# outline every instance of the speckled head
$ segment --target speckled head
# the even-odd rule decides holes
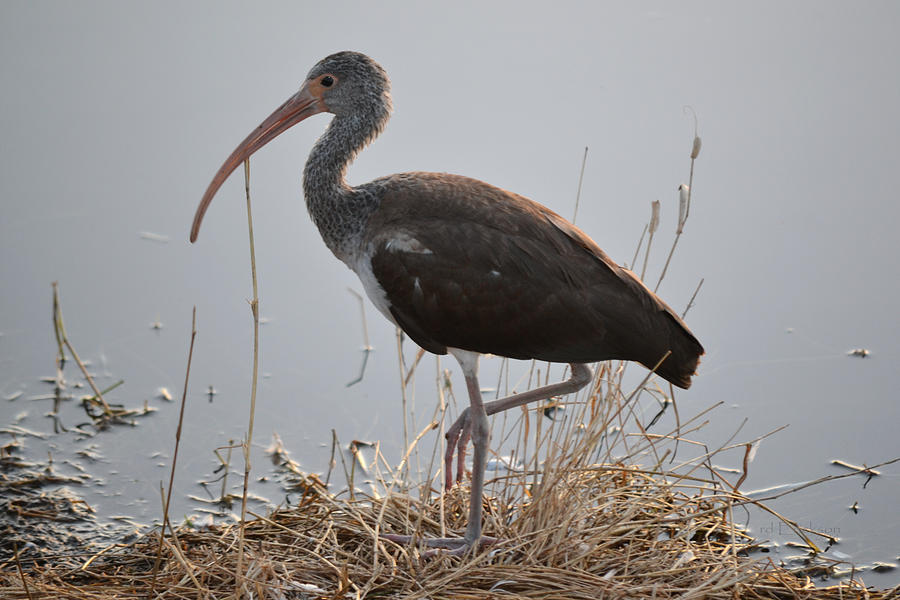
[[[390,92],[390,83],[387,73],[378,63],[364,54],[352,51],[343,51],[331,55],[318,62],[310,71],[305,84],[312,94],[320,98],[327,111],[339,116],[348,116],[356,114],[373,115],[389,115],[392,108]]]

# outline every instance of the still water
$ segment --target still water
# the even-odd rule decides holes
[[[159,482],[167,482],[188,351],[192,308],[196,305],[198,328],[171,514],[175,520],[197,512],[220,463],[213,451],[243,437],[247,422],[251,355],[250,287],[242,183],[235,175],[216,197],[197,245],[186,242],[190,218],[210,175],[240,139],[296,88],[307,68],[327,52],[346,47],[364,50],[385,64],[394,79],[396,114],[380,141],[362,155],[350,174],[354,184],[402,170],[445,170],[474,176],[526,195],[570,217],[585,144],[591,146],[577,223],[620,263],[630,263],[653,199],[663,201],[661,224],[647,278],[654,284],[673,236],[678,184],[687,180],[694,120],[681,109],[693,105],[705,145],[696,166],[691,217],[659,294],[680,312],[703,277],[704,284],[686,320],[708,350],[693,388],[676,396],[682,419],[720,403],[694,438],[714,449],[729,440],[747,441],[788,425],[761,443],[741,490],[757,490],[847,473],[831,460],[869,466],[899,457],[895,365],[900,358],[900,329],[896,315],[898,237],[897,166],[900,154],[897,11],[885,16],[870,6],[848,15],[834,7],[774,14],[716,7],[671,13],[531,14],[443,15],[428,32],[400,28],[408,16],[378,12],[348,23],[336,41],[324,27],[297,34],[298,14],[264,15],[249,21],[241,8],[195,5],[176,18],[162,10],[84,3],[79,8],[3,5],[0,63],[5,88],[0,100],[4,141],[0,151],[0,429],[0,444],[21,440],[17,454],[89,483],[71,486],[104,518],[123,515],[142,525],[160,517]],[[366,303],[370,353],[363,380],[355,386],[365,343],[355,277],[328,253],[306,216],[299,190],[300,164],[328,118],[321,116],[288,133],[253,159],[253,184],[261,317],[260,377],[253,460],[255,476],[272,475],[265,449],[276,432],[304,470],[326,474],[334,440],[378,441],[390,461],[401,457],[403,425],[395,331]],[[900,468],[895,462],[874,478],[848,477],[782,496],[771,507],[808,528],[841,538],[834,555],[857,565],[898,561]],[[51,320],[51,282],[58,281],[67,334],[103,389],[123,379],[107,400],[151,413],[85,438],[73,428],[87,419],[75,400],[64,403],[58,417],[68,433],[55,433],[51,412],[56,346]],[[426,355],[418,368],[409,431],[417,433],[432,417],[442,370],[462,389],[455,363]],[[768,515],[751,513],[748,524],[762,539],[790,540]],[[484,56],[504,64],[471,102],[472,73],[485,73]],[[253,491],[275,505],[286,499],[272,477],[254,482]],[[900,582],[898,571],[864,574],[866,584],[886,587]],[[88,394],[72,362],[64,371],[71,395]],[[500,360],[488,359],[482,384],[490,388]],[[421,54],[392,42],[411,35],[422,45]],[[459,31],[484,44],[460,53]],[[721,467],[740,468],[743,452],[722,456]],[[566,91],[533,83],[548,72]],[[266,40],[239,51],[233,39]],[[556,43],[534,45],[534,35],[555,37]],[[858,347],[872,351],[866,359],[847,354]],[[674,416],[667,412],[659,430],[670,430]],[[761,47],[757,32],[771,34]],[[165,387],[177,402],[160,397]]]

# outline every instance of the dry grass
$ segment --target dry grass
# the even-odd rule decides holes
[[[378,536],[385,532],[439,536],[464,530],[469,490],[460,487],[442,495],[434,491],[422,500],[397,492],[353,500],[333,495],[314,476],[297,481],[302,495],[296,506],[248,521],[241,537],[239,525],[193,530],[183,528],[165,539],[150,534],[135,544],[111,549],[89,559],[75,558],[52,565],[27,565],[21,574],[13,567],[0,573],[0,598],[48,598],[98,599],[151,597],[213,599],[234,597],[237,562],[243,560],[242,597],[266,599],[336,598],[468,598],[473,597],[554,598],[890,598],[892,593],[867,590],[859,577],[829,588],[815,588],[808,577],[789,572],[768,559],[750,559],[755,542],[731,519],[736,506],[753,502],[732,488],[711,463],[712,454],[677,433],[650,435],[638,423],[636,401],[651,387],[645,383],[629,397],[619,393],[618,372],[607,368],[586,396],[566,405],[567,417],[550,422],[541,409],[522,411],[508,430],[522,437],[506,443],[520,445],[529,436],[535,449],[534,469],[504,473],[490,482],[491,497],[485,500],[485,532],[504,541],[473,556],[423,559],[419,548],[399,546]],[[677,439],[679,454],[701,449],[692,459],[672,462]],[[160,549],[163,561],[153,586],[153,565]],[[379,482],[384,491],[399,484],[388,475]],[[705,415],[684,422],[689,429]],[[494,431],[499,442],[504,432]]]

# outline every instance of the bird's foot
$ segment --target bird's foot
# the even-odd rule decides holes
[[[463,410],[458,418],[445,434],[447,442],[445,454],[445,490],[449,490],[453,485],[454,481],[458,483],[462,481],[465,468],[466,447],[471,438],[471,421],[469,417],[469,407]],[[457,457],[457,466],[454,479],[453,460],[455,453]]]
[[[481,536],[477,541],[473,542],[463,537],[441,538],[425,538],[407,535],[381,534],[380,538],[402,545],[420,545],[431,549],[423,554],[424,559],[439,556],[463,556],[471,550],[477,550],[483,547],[498,543],[499,539],[488,536]]]

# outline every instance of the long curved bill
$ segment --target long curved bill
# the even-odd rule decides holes
[[[217,191],[233,171],[249,157],[277,136],[298,123],[311,116],[328,110],[321,99],[312,93],[307,81],[295,95],[290,98],[261,123],[231,154],[217,172],[208,187],[196,211],[190,233],[190,241],[195,243],[205,213]]]

